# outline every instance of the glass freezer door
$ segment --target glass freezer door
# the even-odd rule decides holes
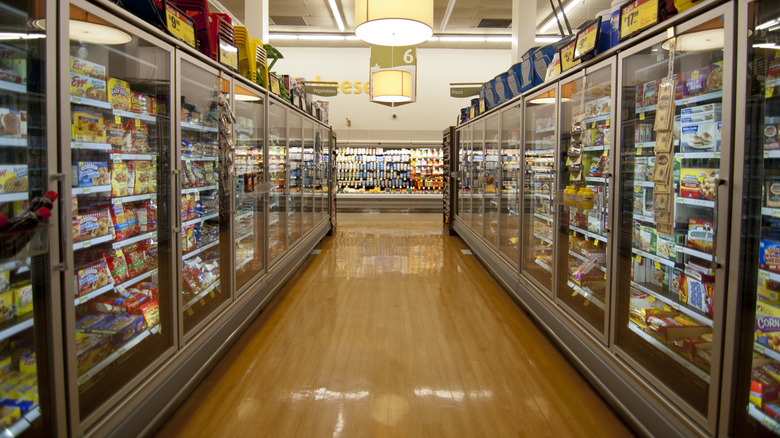
[[[287,185],[287,110],[283,105],[271,99],[269,110],[269,160],[268,167],[270,188],[269,197],[268,242],[268,257],[269,265],[273,264],[285,251],[287,247],[287,232],[286,228],[287,218],[287,199],[286,195]]]
[[[110,28],[117,38],[111,42],[70,40],[69,78],[62,81],[70,86],[70,132],[71,187],[72,227],[68,241],[71,245],[75,310],[71,365],[75,370],[78,387],[78,415],[84,419],[171,346],[173,338],[171,290],[175,269],[171,264],[172,259],[170,185],[171,165],[172,55],[149,37],[140,37],[126,25],[118,26],[82,9],[70,6],[71,22],[86,21]]]
[[[303,187],[302,196],[302,213],[303,233],[305,234],[312,230],[314,223],[314,180],[316,175],[315,170],[315,155],[314,151],[315,131],[315,125],[312,120],[306,119],[304,121],[302,158],[302,183]]]
[[[523,191],[524,195],[523,212],[523,250],[522,270],[540,285],[548,294],[552,289],[553,257],[554,202],[555,178],[554,168],[556,141],[555,137],[556,123],[556,89],[551,89],[525,100],[525,137]]]
[[[49,190],[49,171],[47,148],[48,141],[46,126],[55,124],[46,117],[48,95],[54,94],[47,87],[47,74],[56,69],[56,64],[46,57],[46,40],[54,35],[34,26],[34,20],[46,19],[46,1],[8,1],[2,0],[0,6],[3,18],[0,31],[20,34],[19,39],[5,39],[0,42],[0,153],[0,213],[8,224],[0,226],[0,384],[4,389],[4,401],[0,406],[0,434],[4,436],[49,436],[54,434],[51,423],[54,404],[49,370],[53,367],[48,353],[53,342],[45,333],[55,330],[60,331],[61,327],[49,327],[48,309],[52,290],[50,274],[49,231],[54,220],[39,220],[33,211],[44,205],[38,199]],[[56,214],[55,206],[48,205],[47,209]]]
[[[471,226],[471,150],[472,126],[469,125],[461,130],[459,138],[460,142],[458,150],[459,156],[458,164],[459,172],[458,180],[459,190],[459,203],[458,201],[459,216],[462,222],[467,225]]]
[[[234,93],[236,122],[235,133],[235,157],[234,162],[236,182],[236,210],[234,222],[235,231],[235,250],[234,269],[236,273],[236,289],[240,290],[264,270],[264,212],[265,197],[259,185],[265,181],[264,162],[264,137],[265,105],[264,98],[255,91],[236,84]]]
[[[303,179],[302,175],[303,139],[303,123],[302,116],[288,109],[288,116],[289,150],[288,154],[289,178],[289,184],[287,196],[287,238],[288,246],[294,245],[301,236],[302,226],[302,203]]]
[[[557,191],[562,199],[558,207],[559,220],[558,239],[558,281],[557,296],[569,309],[604,339],[606,335],[606,310],[608,303],[608,274],[607,270],[608,236],[607,232],[610,171],[610,153],[612,141],[612,67],[609,65],[578,78],[561,83],[560,134],[560,178]]]
[[[500,191],[499,144],[499,128],[500,114],[495,113],[489,116],[485,122],[484,188],[484,214],[485,220],[484,231],[486,240],[496,247],[498,246],[499,221],[499,206],[498,204]]]
[[[520,205],[521,163],[520,148],[521,150],[522,108],[520,104],[506,109],[501,114],[502,119],[501,126],[501,158],[500,227],[499,250],[511,260],[516,270],[519,265],[519,243],[520,223],[519,219]]]
[[[739,296],[742,300],[740,336],[741,342],[738,356],[737,393],[733,408],[737,419],[733,436],[780,436],[780,403],[776,390],[780,385],[778,370],[780,366],[780,143],[777,136],[780,125],[780,27],[776,26],[780,19],[780,3],[769,1],[758,1],[750,4],[752,21],[747,45],[747,84],[741,86],[747,94],[744,137],[738,132],[738,138],[745,138],[743,175],[745,181],[741,216],[742,230],[740,237],[742,248],[739,253]]]
[[[485,169],[484,154],[484,129],[485,125],[484,121],[477,121],[472,126],[472,172],[471,177],[472,181],[471,185],[472,189],[471,193],[472,201],[472,228],[477,235],[484,236],[484,199],[487,176]]]
[[[718,306],[725,295],[725,281],[715,282],[716,276],[725,274],[714,262],[723,263],[728,247],[715,244],[723,237],[719,223],[725,227],[728,197],[719,195],[719,175],[728,175],[730,170],[720,159],[730,154],[729,131],[721,127],[728,119],[730,110],[724,100],[723,84],[730,83],[730,53],[723,48],[723,39],[709,39],[710,45],[703,48],[696,32],[706,31],[729,35],[721,15],[713,19],[700,18],[678,34],[677,41],[656,39],[622,57],[622,88],[620,132],[619,203],[619,239],[617,263],[618,325],[616,344],[696,411],[707,417],[715,406],[710,394],[712,370],[718,365],[721,338],[714,325],[723,308]]]

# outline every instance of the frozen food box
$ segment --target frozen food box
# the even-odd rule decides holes
[[[77,333],[76,338],[77,368],[78,374],[83,374],[103,360],[110,354],[112,345],[111,342],[111,336],[103,334],[81,333]]]
[[[73,231],[74,241],[82,241],[109,235],[113,235],[114,230],[108,209],[100,211],[76,216],[73,220]]]
[[[716,181],[718,177],[718,169],[681,168],[680,177],[680,197],[692,199],[700,199],[715,200],[717,186]]]
[[[699,219],[689,219],[687,238],[687,245],[689,248],[708,253],[712,253],[714,238],[714,227],[712,222]]]
[[[775,150],[780,149],[780,136],[778,133],[780,129],[780,124],[773,124],[765,124],[764,131],[764,150]]]
[[[720,150],[722,122],[718,121],[701,121],[695,122],[683,123],[681,127],[681,136],[680,143],[682,152],[705,152]],[[695,116],[687,120],[696,120],[706,118],[705,116]]]
[[[18,285],[13,289],[15,310],[15,316],[21,316],[33,311],[33,305],[32,286],[29,282],[27,283]]]
[[[0,193],[13,193],[26,192],[28,189],[28,169],[26,165],[0,165]]]
[[[706,104],[686,107],[681,109],[681,115],[683,118],[687,116],[698,114],[712,113],[717,114],[716,120],[721,120],[720,116],[722,109],[722,103],[710,103]]]
[[[71,72],[70,75],[70,94],[73,96],[82,97],[95,100],[103,101],[107,101],[107,86],[106,81],[76,74]]]
[[[113,280],[103,259],[102,258],[97,261],[84,266],[78,270],[75,277],[76,285],[75,289],[78,297],[79,296],[87,294],[110,284],[113,284]]]
[[[721,90],[723,86],[723,69],[719,66],[711,64],[685,73],[684,78],[684,86],[683,91],[684,97],[690,97]]]
[[[131,107],[131,90],[128,82],[115,78],[109,78],[108,83],[108,93],[109,101],[111,104],[112,109],[126,111],[130,111]]]
[[[776,351],[780,351],[780,302],[776,301],[758,301],[756,305],[756,313],[754,331],[754,340],[758,344]]]
[[[648,82],[643,85],[643,106],[645,107],[657,104],[658,96],[658,92],[659,80],[654,80]]]
[[[114,347],[120,346],[132,338],[143,330],[144,319],[142,315],[137,315],[119,314],[113,318],[105,321],[98,325],[94,326],[90,329],[91,333],[98,333],[111,335],[111,341]]]
[[[70,58],[70,72],[79,75],[102,80],[105,81],[107,72],[105,66],[82,59],[72,56]]]
[[[76,322],[76,327],[79,332],[87,332],[91,327],[96,326],[100,324],[106,320],[111,318],[112,315],[104,313],[91,313],[79,318]]]
[[[106,143],[106,134],[104,120],[102,113],[78,107],[74,107],[72,114],[72,141],[95,143]]]
[[[3,322],[12,319],[15,313],[14,302],[14,294],[12,289],[0,292],[0,322]]]
[[[686,274],[685,283],[687,298],[687,305],[692,308],[697,310],[711,317],[713,313],[713,303],[714,285],[711,283],[701,281],[695,278],[691,275]]]
[[[780,272],[780,241],[771,239],[761,239],[759,251],[759,268],[776,272]]]
[[[0,108],[0,136],[4,137],[21,138],[27,138],[27,112],[14,109]]]
[[[28,52],[8,45],[0,44],[0,81],[10,82],[20,84],[27,84],[28,67],[27,69]]]
[[[760,408],[762,408],[767,402],[775,401],[778,397],[778,392],[780,389],[780,383],[760,367],[754,367],[751,372],[751,383],[750,388],[749,401]]]
[[[72,175],[74,187],[86,187],[108,185],[109,183],[109,168],[107,162],[78,162],[73,165],[73,175]]]

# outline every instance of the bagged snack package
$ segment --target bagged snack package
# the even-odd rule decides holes
[[[0,108],[0,136],[18,138],[27,138],[27,112],[14,109]]]
[[[112,151],[121,153],[130,152],[132,149],[132,144],[131,133],[125,129],[125,127],[121,122],[119,123],[115,120],[105,119],[105,129],[107,142],[111,145]]]
[[[81,75],[71,72],[70,75],[70,94],[74,96],[101,101],[107,101],[107,86],[106,81]]]
[[[204,184],[208,186],[217,184],[215,168],[213,162],[208,161],[203,163]]]
[[[150,151],[148,138],[149,136],[149,132],[148,125],[144,121],[136,119],[132,119],[127,122],[126,129],[131,134],[132,152],[137,153],[146,153]]]
[[[102,162],[91,161],[87,162],[77,162],[73,164],[73,170],[72,182],[74,187],[87,187],[107,185],[109,184],[109,167],[107,162]]]
[[[158,299],[155,299],[150,302],[144,304],[139,307],[139,311],[143,317],[146,327],[150,328],[154,327],[158,325],[160,321],[159,316],[159,303]]]
[[[194,225],[189,225],[191,226],[184,227],[182,231],[182,244],[183,252],[190,252],[196,248],[196,240],[194,230]]]
[[[109,250],[104,253],[104,258],[114,281],[114,284],[120,284],[128,279],[128,269],[123,252],[120,248],[119,250]]]
[[[136,209],[136,213],[140,230],[140,232],[145,233],[153,231],[156,229],[157,222],[156,218],[157,214],[156,209],[156,201],[152,200],[147,200],[142,206]]]
[[[114,317],[113,319],[106,321],[93,329],[93,333],[97,333],[110,335],[112,344],[114,348],[120,347],[136,335],[144,330],[144,320],[142,315],[136,315],[122,314]]]
[[[158,268],[158,247],[156,243],[154,244],[150,244],[149,248],[147,249],[145,263],[147,270],[152,270]]]
[[[122,160],[115,159],[111,163],[111,188],[112,186],[111,195],[113,197],[121,197],[135,194],[129,186],[128,181],[129,176],[128,173],[128,165]]]
[[[76,289],[77,296],[81,296],[87,294],[110,284],[114,283],[104,259],[100,259],[85,266],[78,270],[75,277],[76,283]]]
[[[128,269],[128,277],[133,278],[145,272],[146,270],[146,253],[148,246],[148,241],[143,241],[126,246],[123,250]]]
[[[103,210],[76,216],[74,220],[73,229],[74,241],[82,241],[104,236],[109,235],[113,235],[114,229],[111,215],[108,210]]]
[[[115,78],[108,78],[108,90],[109,100],[112,109],[126,111],[130,111],[130,94],[131,92],[129,84],[125,81]]]
[[[70,58],[70,72],[80,75],[103,80],[105,81],[106,77],[106,67],[102,65],[72,56]]]
[[[128,224],[128,228],[131,235],[135,235],[139,234],[141,230],[136,208],[131,205],[125,205],[124,209]]]
[[[121,203],[114,203],[110,209],[113,226],[114,226],[115,238],[120,241],[128,238],[134,235],[138,232],[139,228],[136,223],[134,228],[130,223],[130,218],[123,204]]]
[[[26,165],[0,165],[0,193],[13,193],[26,192],[28,189],[28,169]]]
[[[78,142],[97,143],[105,143],[106,139],[105,122],[102,113],[79,107],[74,107],[72,111],[72,132],[71,139]]]
[[[134,193],[137,195],[150,193],[149,183],[151,170],[151,161],[131,161],[130,165],[134,170]]]

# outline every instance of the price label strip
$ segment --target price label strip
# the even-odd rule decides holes
[[[190,46],[197,49],[197,42],[195,34],[194,20],[175,6],[172,4],[166,1],[165,6],[166,23],[167,29],[172,35]]]
[[[659,0],[635,0],[621,7],[620,12],[620,26],[619,37],[621,41],[631,37],[645,29],[659,23]]]

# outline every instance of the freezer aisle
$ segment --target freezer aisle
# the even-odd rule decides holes
[[[381,215],[383,222],[372,222],[378,215],[342,215],[337,233],[319,243],[323,253],[314,256],[288,284],[156,435],[161,437],[218,435],[259,436],[391,435],[428,436],[633,436],[625,425],[473,256],[463,254],[464,242],[441,232],[440,214],[422,215],[427,221],[415,221],[418,215]]]

